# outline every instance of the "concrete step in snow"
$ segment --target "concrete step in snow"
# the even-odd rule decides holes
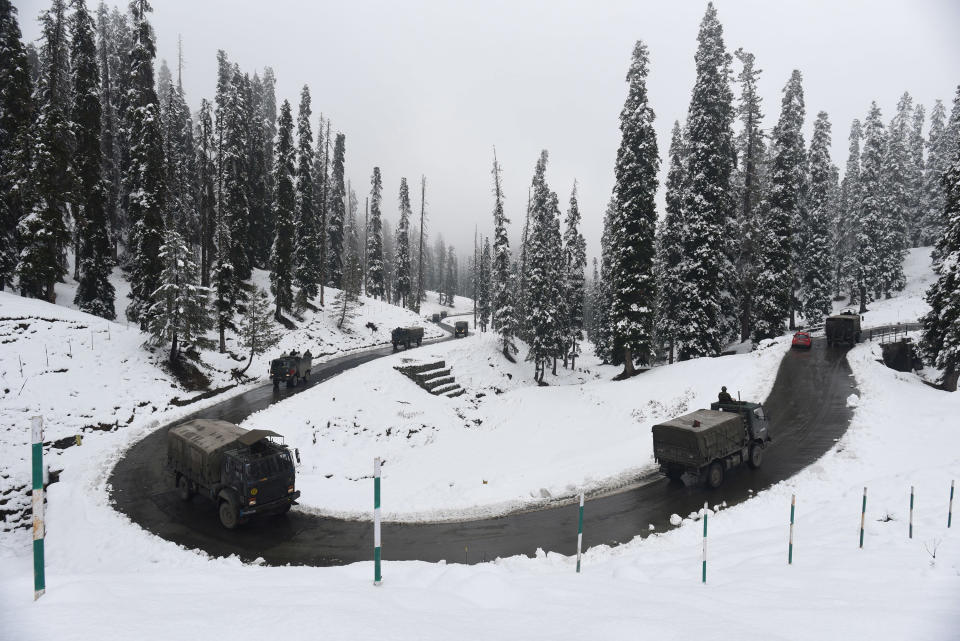
[[[432,393],[435,389],[448,385],[455,382],[455,377],[451,376],[448,376],[423,382],[421,386],[423,387]]]
[[[450,376],[451,372],[451,368],[446,368],[442,369],[438,369],[414,374],[415,379],[423,382],[427,382],[440,377]]]
[[[466,393],[466,390],[461,387],[461,388],[452,391],[445,394],[446,397],[453,398],[462,395]]]
[[[445,368],[445,361],[441,360],[436,362],[395,366],[395,369],[410,377],[413,377],[413,375],[433,370],[441,369]]]
[[[439,396],[440,395],[445,395],[451,392],[458,390],[463,390],[459,384],[453,383],[454,384],[449,384],[442,387],[431,390],[431,394]]]

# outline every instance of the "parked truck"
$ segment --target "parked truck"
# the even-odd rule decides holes
[[[288,387],[296,387],[299,382],[309,380],[312,366],[312,355],[308,349],[302,356],[296,350],[271,361],[270,374],[275,389],[279,387],[281,382],[286,382]]]
[[[406,349],[410,349],[412,342],[419,346],[422,342],[424,334],[424,327],[398,327],[392,330],[391,335],[393,349],[397,350],[400,345],[404,345]]]
[[[167,468],[182,500],[189,501],[195,494],[203,495],[218,505],[220,522],[226,529],[233,529],[255,515],[286,513],[301,494],[295,488],[295,469],[293,459],[287,447],[270,439],[281,439],[280,435],[268,430],[248,430],[223,420],[195,419],[170,429],[167,436]]]
[[[839,314],[827,317],[825,321],[825,332],[828,346],[838,345],[842,343],[847,344],[854,345],[860,341],[861,331],[861,316],[850,310],[845,310]]]
[[[720,487],[727,471],[745,463],[752,468],[758,468],[762,464],[763,450],[771,440],[767,417],[761,404],[749,402],[713,403],[709,410],[703,409],[652,426],[655,461],[670,480],[683,480],[687,486],[704,483],[712,488]]]

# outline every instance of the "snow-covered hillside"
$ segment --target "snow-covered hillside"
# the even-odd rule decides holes
[[[931,247],[922,247],[908,250],[903,266],[906,282],[904,290],[888,299],[882,298],[868,304],[868,311],[863,314],[865,328],[900,323],[915,323],[930,310],[925,298],[926,292],[935,279],[932,269]],[[833,308],[837,312],[851,307],[847,301],[836,301]]]

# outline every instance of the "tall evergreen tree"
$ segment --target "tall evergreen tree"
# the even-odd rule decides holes
[[[806,224],[799,231],[804,254],[798,294],[799,308],[807,323],[818,323],[831,312],[832,276],[833,261],[831,251],[830,226],[833,219],[834,196],[836,189],[834,182],[836,174],[829,152],[831,141],[831,126],[826,112],[821,111],[817,114],[809,154],[809,183]]]
[[[27,211],[30,158],[29,135],[33,112],[32,87],[29,65],[17,18],[17,8],[8,0],[0,0],[0,98],[0,291],[12,283],[18,259],[18,247],[17,224]]]
[[[327,268],[328,262],[327,249],[329,245],[328,234],[328,219],[330,187],[329,165],[330,155],[330,142],[331,132],[329,119],[327,119],[323,139],[323,152],[321,157],[319,152],[320,146],[320,136],[318,136],[318,152],[317,157],[318,161],[317,174],[320,178],[319,248],[320,266],[319,276],[320,288],[320,305],[324,306],[324,287],[328,282]],[[321,115],[320,129],[324,129],[324,121]]]
[[[684,284],[682,301],[683,319],[678,336],[681,359],[720,354],[724,338],[724,295],[734,275],[724,240],[734,213],[731,185],[735,157],[732,126],[733,117],[732,94],[730,87],[730,57],[724,46],[722,29],[713,4],[709,3],[699,31],[695,81],[687,118],[687,149],[685,173],[688,183],[684,195],[685,230],[683,240],[684,256],[681,271]]]
[[[342,287],[344,260],[345,196],[344,168],[345,156],[345,134],[338,133],[335,140],[332,164],[328,228],[328,279],[331,286],[337,288]]]
[[[411,267],[409,229],[412,212],[409,195],[409,190],[406,178],[402,176],[400,185],[399,198],[400,215],[396,235],[396,258],[395,297],[402,307],[412,306],[412,300],[407,300],[411,295]]]
[[[897,113],[890,123],[882,165],[883,195],[883,206],[881,212],[883,235],[880,255],[883,293],[889,298],[892,290],[901,290],[905,284],[903,265],[908,242],[910,171],[911,164],[908,151],[910,122],[912,118],[912,98],[905,92],[898,103]]]
[[[624,351],[624,377],[634,374],[634,363],[647,364],[653,360],[653,315],[655,306],[656,288],[653,275],[654,246],[657,215],[656,209],[657,174],[660,164],[653,122],[655,115],[647,100],[646,80],[649,70],[649,56],[647,46],[641,41],[637,41],[626,80],[629,86],[628,95],[620,116],[621,142],[616,159],[614,195],[617,200],[615,216],[612,222],[610,280],[612,291],[611,319],[613,327],[614,349]]]
[[[849,151],[843,179],[840,188],[839,201],[832,227],[834,267],[835,298],[839,299],[843,288],[850,290],[850,305],[855,304],[858,291],[854,274],[856,270],[856,242],[858,233],[860,180],[860,141],[862,137],[861,122],[857,119],[853,119],[849,136]]]
[[[668,363],[673,363],[677,346],[677,338],[680,332],[680,312],[682,300],[682,282],[681,263],[683,259],[683,215],[682,206],[684,195],[684,144],[682,132],[679,122],[675,122],[672,132],[671,144],[669,149],[670,163],[666,181],[666,212],[661,224],[657,242],[656,270],[658,289],[655,322],[658,338],[666,346]],[[596,300],[594,308],[595,320],[605,316],[606,312],[599,308],[600,303]],[[598,286],[600,278],[594,277],[595,301],[599,292]]]
[[[214,128],[211,103],[206,99],[202,99],[198,116],[196,152],[197,179],[198,189],[197,200],[200,242],[200,263],[201,285],[209,287],[211,267],[214,253],[214,237],[216,214],[215,177],[216,173]]]
[[[920,242],[924,245],[933,244],[939,236],[943,226],[944,196],[942,180],[949,163],[948,152],[949,145],[945,134],[947,117],[943,102],[937,99],[931,112],[930,125],[927,143],[927,160],[923,178],[923,209],[920,226]]]
[[[613,334],[610,314],[612,293],[610,288],[609,275],[611,259],[610,240],[613,231],[612,227],[615,216],[616,202],[615,198],[611,198],[605,212],[603,231],[601,238],[601,265],[598,279],[595,285],[594,311],[596,331],[594,340],[595,350],[595,355],[605,363],[617,365],[621,360],[613,347]]]
[[[272,160],[267,158],[267,127],[265,118],[263,82],[255,72],[250,82],[249,115],[250,119],[248,127],[247,145],[248,195],[250,219],[249,225],[250,243],[249,256],[253,267],[263,268],[268,264],[273,225],[270,210],[272,199],[269,194],[272,183],[271,175],[273,166]]]
[[[865,312],[870,295],[882,289],[884,279],[881,270],[881,253],[884,245],[883,209],[884,205],[883,166],[884,150],[886,146],[886,136],[881,118],[880,109],[873,102],[864,125],[864,141],[861,163],[859,198],[856,229],[855,274],[860,303],[860,313]]]
[[[164,233],[163,216],[165,209],[164,148],[158,103],[154,82],[153,62],[156,54],[152,29],[145,15],[153,9],[147,0],[134,0],[131,4],[134,26],[134,46],[131,53],[130,90],[128,94],[127,116],[130,147],[125,183],[129,189],[128,214],[131,225],[130,246],[132,254],[130,263],[131,301],[126,310],[127,319],[140,323],[142,328],[147,327],[146,313],[153,304],[152,294],[159,286],[160,273],[163,267],[159,252]]]
[[[312,114],[309,88],[305,85],[302,90],[297,122],[298,144],[298,163],[296,189],[297,193],[295,218],[296,222],[296,243],[294,255],[295,272],[293,281],[300,289],[299,295],[301,304],[318,295],[318,247],[319,235],[316,221],[313,171],[314,161],[313,139],[310,120]]]
[[[367,291],[368,295],[374,298],[385,298],[382,218],[381,210],[382,196],[382,180],[379,167],[374,167],[371,178],[370,211],[369,229],[367,235],[368,271],[368,287]]]
[[[73,186],[70,159],[74,144],[70,123],[70,105],[69,58],[65,0],[54,0],[50,9],[41,14],[43,45],[40,56],[42,66],[37,95],[39,112],[33,127],[31,146],[33,150],[30,174],[32,209],[20,219],[17,229],[21,247],[17,271],[21,294],[55,302],[54,284],[66,273],[64,254],[69,238],[66,222],[68,203]]]
[[[924,199],[924,175],[926,142],[923,137],[923,128],[925,121],[925,107],[919,103],[914,109],[907,140],[907,175],[906,179],[907,197],[907,215],[909,239],[910,245],[914,247],[920,246],[923,229]]]
[[[491,310],[492,279],[491,278],[492,261],[491,248],[489,237],[484,240],[483,250],[480,257],[478,271],[478,280],[475,294],[479,326],[482,332],[486,332],[490,320]]]
[[[802,128],[805,111],[800,71],[794,70],[784,89],[780,118],[774,130],[772,143],[773,163],[771,168],[769,204],[762,226],[765,233],[758,244],[758,258],[759,270],[756,286],[754,340],[779,336],[783,331],[783,320],[790,313],[792,324],[794,308],[793,291],[797,283],[797,273],[803,270],[793,263],[797,253],[797,241],[792,233],[793,228],[804,223],[802,196],[806,170],[806,156],[802,134]]]
[[[457,286],[457,262],[454,247],[450,244],[445,262],[446,268],[446,272],[444,281],[445,285],[444,297],[446,305],[453,307],[455,306],[455,294]]]
[[[250,355],[246,366],[237,374],[243,374],[248,370],[256,356],[267,352],[277,345],[282,337],[282,333],[277,329],[271,310],[271,304],[267,292],[258,288],[252,295],[244,313],[240,329],[241,344],[249,351]]]
[[[258,253],[258,264],[269,265],[275,223],[274,214],[276,210],[274,200],[276,189],[274,182],[275,154],[275,142],[277,135],[277,104],[275,90],[276,79],[272,68],[266,66],[261,82],[261,96],[258,104],[260,109],[259,116],[263,149],[262,165],[264,174],[263,181],[264,196],[263,201],[263,220],[258,228],[258,233],[262,233],[262,238]],[[318,283],[323,281],[318,277]],[[318,133],[318,147],[320,141]]]
[[[567,311],[566,346],[564,353],[564,366],[566,366],[568,355],[571,360],[571,367],[575,367],[576,357],[580,354],[579,343],[583,341],[585,290],[586,242],[579,229],[581,218],[577,197],[577,188],[575,183],[571,194],[568,212],[566,217],[563,241],[565,298]]]
[[[160,95],[164,105],[163,116],[165,155],[167,169],[165,181],[167,189],[167,224],[176,228],[189,245],[196,245],[200,243],[200,228],[196,202],[198,169],[193,136],[193,121],[186,101],[181,78],[167,86],[166,95]]]
[[[503,191],[501,181],[501,170],[494,153],[492,173],[494,180],[494,190],[495,202],[493,214],[494,220],[494,238],[492,271],[493,285],[492,301],[493,309],[493,326],[499,334],[503,353],[511,362],[517,351],[514,339],[515,333],[515,312],[511,295],[510,250],[507,228],[509,221],[505,215],[503,205]]]
[[[115,292],[109,277],[112,265],[112,255],[108,234],[106,206],[107,186],[102,177],[101,128],[102,113],[99,93],[100,87],[93,19],[87,11],[84,0],[72,0],[73,14],[71,34],[71,55],[73,71],[71,123],[75,140],[75,150],[71,157],[73,172],[77,182],[72,205],[79,241],[76,259],[80,277],[74,301],[81,310],[109,319],[115,318],[114,302]]]
[[[110,234],[114,258],[119,259],[121,255],[121,245],[125,246],[128,252],[133,252],[129,242],[130,223],[127,214],[129,189],[125,181],[125,169],[129,163],[128,96],[131,81],[130,68],[130,54],[133,42],[132,32],[126,16],[115,7],[111,13],[102,1],[98,9],[98,29],[102,80],[101,89],[101,101],[104,119],[102,130],[103,136],[102,146],[105,164],[104,177],[109,180],[108,199],[108,212],[110,220]]]
[[[281,106],[279,120],[278,136],[275,149],[276,155],[276,162],[273,182],[277,191],[273,200],[275,208],[275,233],[271,255],[271,290],[275,298],[276,310],[275,315],[280,320],[284,309],[290,309],[292,302],[292,288],[293,270],[295,193],[293,180],[295,175],[293,137],[293,124],[290,103],[285,100]]]

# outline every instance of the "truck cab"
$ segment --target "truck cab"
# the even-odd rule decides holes
[[[715,402],[711,404],[711,410],[726,412],[733,412],[741,414],[751,439],[768,442],[772,440],[769,434],[769,420],[763,408],[762,404],[743,401],[738,401],[733,403],[723,403]]]
[[[280,513],[288,511],[291,505],[290,496],[298,493],[295,489],[295,467],[289,451],[270,442],[261,440],[248,447],[242,447],[224,452],[221,474],[222,490],[232,495],[230,499],[236,509],[236,516],[226,515],[228,522],[232,520],[241,521],[257,513],[269,512]],[[225,515],[221,512],[221,522]]]
[[[466,337],[468,334],[468,329],[469,325],[467,321],[455,321],[455,331],[454,335],[458,338],[461,337]]]

